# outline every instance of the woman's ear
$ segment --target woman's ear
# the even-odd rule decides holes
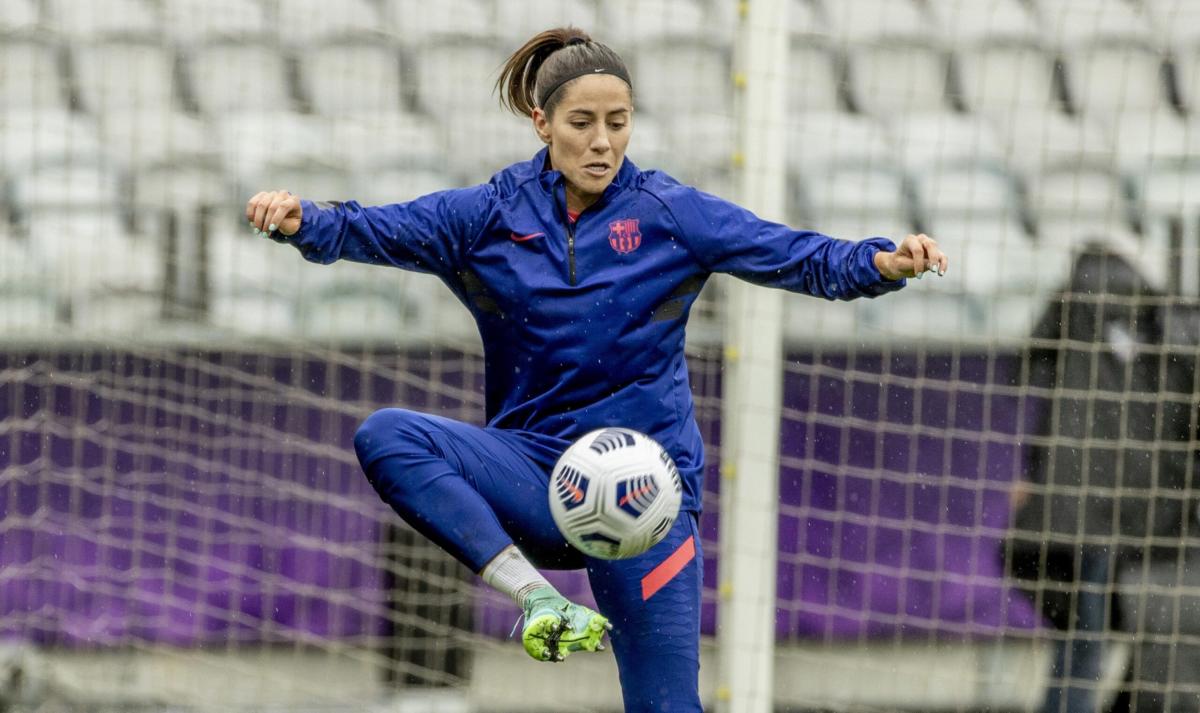
[[[550,127],[548,118],[543,110],[540,108],[534,108],[532,115],[532,119],[535,131],[544,144],[550,144]]]

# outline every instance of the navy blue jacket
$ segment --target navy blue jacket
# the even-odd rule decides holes
[[[545,148],[532,159],[501,170],[487,184],[431,194],[406,203],[365,208],[353,202],[321,206],[304,200],[301,230],[287,239],[310,261],[326,263],[342,259],[428,272],[439,276],[474,315],[483,341],[486,373],[486,414],[489,426],[562,439],[562,445],[593,429],[616,424],[645,432],[665,446],[684,476],[684,509],[699,510],[704,459],[684,357],[684,330],[691,305],[711,273],[728,273],[754,283],[832,299],[874,296],[903,287],[904,281],[885,281],[872,263],[875,252],[895,249],[893,242],[879,237],[855,243],[762,220],[747,210],[676,181],[659,171],[640,171],[627,157],[604,195],[572,224],[567,218],[563,176],[548,169]]]

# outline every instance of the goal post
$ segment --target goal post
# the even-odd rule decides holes
[[[732,279],[726,285],[720,517],[717,700],[720,711],[765,713],[773,709],[775,581],[782,369],[782,294]],[[743,205],[765,218],[782,221],[785,210],[785,73],[788,51],[787,0],[752,0],[740,4],[741,23],[737,37],[733,80],[738,89],[737,106],[738,160],[740,164],[740,195]]]

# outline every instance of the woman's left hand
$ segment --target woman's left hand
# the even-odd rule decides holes
[[[948,268],[948,258],[940,249],[935,240],[923,234],[918,235],[908,235],[900,244],[895,252],[877,252],[874,257],[874,262],[881,275],[887,280],[897,280],[903,278],[920,277],[928,270],[943,276]]]

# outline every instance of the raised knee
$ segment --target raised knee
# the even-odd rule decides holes
[[[357,456],[364,467],[381,454],[401,443],[423,441],[429,440],[423,430],[416,427],[417,423],[423,416],[414,412],[398,408],[387,408],[376,411],[365,419],[354,434],[354,445]]]

